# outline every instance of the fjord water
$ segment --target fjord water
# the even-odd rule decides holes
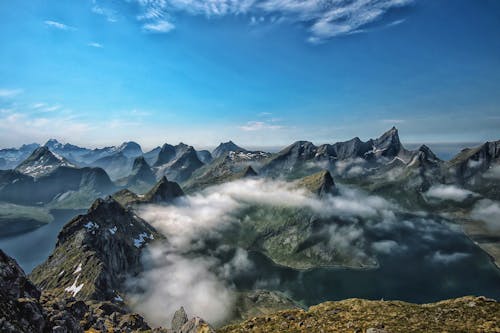
[[[57,236],[62,227],[74,217],[85,212],[85,210],[54,210],[50,212],[54,218],[52,222],[26,233],[16,235],[8,237],[0,238],[0,248],[16,260],[26,273],[30,273],[35,267],[45,261],[53,250],[57,240]]]
[[[378,255],[379,267],[374,269],[320,268],[300,271],[276,265],[261,253],[251,252],[249,256],[255,268],[251,274],[240,275],[233,281],[238,288],[245,289],[257,288],[278,290],[307,306],[317,304],[325,301],[352,298],[399,300],[418,303],[424,303],[469,295],[484,296],[500,300],[500,270],[494,265],[489,256],[458,230],[449,230],[447,237],[438,237],[450,227],[444,223],[437,223],[437,233],[431,234],[400,229],[391,231],[392,237],[400,244],[404,244],[404,249],[399,250],[395,249],[387,253]],[[377,236],[386,238],[387,234]]]
[[[488,255],[475,245],[461,232],[442,222],[424,225],[426,232],[418,231],[403,223],[398,227],[385,232],[370,230],[365,231],[371,241],[391,238],[401,245],[400,249],[394,248],[384,254],[378,254],[379,267],[374,269],[320,268],[302,271],[276,265],[268,258],[257,252],[249,251],[249,258],[253,265],[253,269],[235,277],[232,282],[238,290],[258,288],[282,291],[295,300],[307,306],[330,300],[337,300],[356,297],[370,299],[387,299],[423,303],[467,295],[482,295],[500,300],[500,270],[493,264]],[[59,231],[73,217],[84,212],[83,210],[61,210],[52,212],[55,218],[53,222],[30,232],[6,238],[0,239],[0,246],[6,253],[15,258],[24,270],[28,273],[49,256],[55,245]],[[442,255],[436,257],[436,252]]]

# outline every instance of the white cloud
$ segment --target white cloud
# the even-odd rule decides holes
[[[494,231],[500,231],[500,203],[486,199],[478,201],[474,207],[471,213],[472,218],[484,221],[489,228]]]
[[[490,166],[490,167],[483,175],[484,178],[496,179],[500,179],[500,165],[493,165],[495,166]]]
[[[44,21],[44,23],[50,27],[61,30],[73,30],[76,29],[72,27],[67,25],[60,22],[49,20]]]
[[[377,252],[383,254],[392,254],[396,252],[402,252],[408,249],[405,245],[401,245],[395,241],[393,240],[381,240],[383,241],[379,241],[372,243],[372,249]]]
[[[460,188],[454,185],[434,185],[424,194],[428,197],[443,200],[450,200],[460,202],[470,197],[477,196],[477,194],[473,192]]]
[[[103,48],[103,45],[99,43],[95,42],[91,42],[87,44],[88,46],[96,48]]]
[[[150,249],[145,261],[154,264],[138,279],[128,281],[131,285],[143,288],[144,292],[131,295],[131,304],[134,310],[144,314],[150,324],[166,327],[170,325],[174,312],[182,306],[190,316],[200,316],[212,324],[221,323],[232,310],[235,294],[213,270],[218,264],[217,260],[210,258],[190,258],[171,251],[161,245]]]
[[[382,121],[383,123],[394,124],[401,124],[405,122],[405,120],[401,119],[383,119]]]
[[[97,4],[95,4],[91,9],[93,13],[100,15],[105,17],[107,21],[113,23],[117,21],[117,15],[116,11],[113,10],[108,8],[103,7]]]
[[[273,125],[263,121],[250,121],[243,125],[239,127],[239,128],[244,131],[252,131],[271,130],[276,130],[283,129],[284,127],[280,125]]]
[[[48,117],[42,116],[38,117],[34,117],[15,111],[4,116],[0,115],[0,141],[4,144],[18,144],[18,142],[23,142],[42,141],[55,136],[62,138],[73,138],[83,136],[88,133],[90,129],[89,125],[72,118],[71,116],[57,117]]]
[[[431,257],[431,261],[442,264],[450,264],[464,259],[470,256],[470,254],[466,253],[459,252],[449,253],[444,253],[440,251],[436,251]]]
[[[393,21],[386,25],[389,27],[396,26],[401,24],[405,22],[407,20],[405,19],[401,19]]]
[[[171,23],[165,20],[159,20],[152,23],[148,23],[143,25],[143,29],[146,31],[158,33],[164,33],[169,32],[175,28],[175,26]]]
[[[24,91],[21,89],[0,89],[0,98],[8,98],[16,96],[22,93]]]

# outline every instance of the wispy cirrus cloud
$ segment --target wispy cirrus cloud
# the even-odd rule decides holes
[[[10,98],[18,95],[24,92],[23,91],[22,89],[0,89],[0,98]]]
[[[140,12],[135,16],[142,24],[143,31],[167,33],[175,27],[172,18],[178,13],[184,13],[203,16],[210,18],[215,17],[245,15],[250,19],[251,25],[280,22],[287,20],[291,22],[301,22],[309,32],[309,42],[316,43],[338,36],[351,34],[365,31],[365,27],[380,20],[391,10],[411,5],[415,0],[209,0],[134,0],[133,3],[137,4]],[[103,7],[95,3],[93,10],[96,14],[104,15]],[[397,19],[388,25],[398,25],[405,19]]]
[[[93,5],[91,9],[94,14],[100,15],[106,18],[107,21],[113,23],[118,21],[118,14],[116,10],[105,7],[98,4],[96,0],[93,0]]]
[[[246,125],[239,126],[240,129],[244,131],[251,131],[272,130],[277,130],[282,129],[285,127],[284,126],[273,124],[267,123],[269,122],[259,121],[250,121],[245,124]]]
[[[60,30],[75,30],[75,28],[60,22],[55,21],[51,20],[47,20],[43,22],[46,26]]]
[[[159,20],[152,23],[148,23],[143,25],[143,30],[145,31],[157,33],[165,33],[169,32],[175,28],[175,26],[171,23],[165,20]]]
[[[103,48],[104,46],[100,43],[95,42],[91,42],[87,44],[87,46],[95,48]]]

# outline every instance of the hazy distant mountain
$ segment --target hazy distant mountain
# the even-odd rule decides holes
[[[134,158],[142,155],[143,153],[140,145],[135,142],[131,141],[129,142],[125,142],[117,148],[117,152],[120,152],[125,156],[129,158]]]
[[[16,170],[12,170],[0,171],[0,201],[10,202],[10,203],[30,205],[39,204],[51,204],[62,208],[66,204],[72,207],[81,208],[85,207],[99,196],[105,195],[114,192],[116,188],[104,170],[99,168],[79,168],[64,166],[59,166],[49,173],[40,176],[36,178],[23,174]]]
[[[152,165],[157,161],[159,152],[161,151],[161,147],[157,147],[143,154],[143,156],[149,165]]]
[[[33,143],[31,144],[27,144],[23,145],[18,149],[14,148],[0,149],[0,158],[4,161],[3,165],[0,165],[0,169],[10,169],[14,168],[25,159],[36,149],[41,145]]]
[[[127,176],[132,168],[133,160],[128,158],[120,151],[113,154],[105,156],[94,161],[90,165],[94,167],[99,167],[104,169],[112,179],[119,179]]]
[[[218,147],[216,147],[212,153],[213,158],[216,159],[232,151],[235,152],[246,152],[247,150],[238,146],[233,142],[231,141],[227,141],[229,142],[220,143]]]
[[[25,160],[17,166],[15,170],[27,175],[35,177],[39,177],[48,174],[53,171],[57,168],[61,166],[67,166],[72,167],[76,166],[72,164],[64,158],[58,155],[51,152],[46,146],[43,146],[38,148]]]
[[[176,155],[176,151],[175,147],[169,144],[165,143],[161,148],[158,154],[157,159],[154,164],[153,166],[160,166],[165,164],[171,161]]]
[[[117,181],[118,184],[134,191],[135,192],[142,193],[151,188],[152,185],[156,183],[156,178],[150,166],[146,161],[144,157],[140,156],[135,159],[133,164],[132,171],[130,175]]]
[[[210,163],[213,159],[212,154],[207,150],[200,150],[202,151],[197,151],[197,155],[200,161],[201,161],[205,164],[206,164]]]
[[[175,146],[165,144],[159,154],[157,162],[155,164],[155,171],[158,178],[164,176],[178,182],[182,182],[188,179],[193,173],[195,171],[204,165],[200,160],[196,151],[193,147],[182,143]]]

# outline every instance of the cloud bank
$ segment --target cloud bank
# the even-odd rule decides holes
[[[199,193],[181,198],[167,206],[150,205],[141,208],[137,213],[167,237],[168,242],[152,248],[143,258],[146,269],[139,278],[130,281],[132,304],[134,310],[144,314],[147,320],[155,325],[168,326],[173,314],[181,305],[191,314],[197,315],[216,325],[221,324],[231,315],[236,299],[236,282],[240,276],[251,280],[251,288],[284,289],[280,276],[256,274],[260,266],[255,265],[246,249],[240,248],[237,241],[228,242],[226,232],[245,222],[252,224],[283,216],[271,213],[268,217],[265,209],[254,211],[259,207],[274,207],[300,209],[299,216],[323,222],[319,224],[311,223],[319,228],[301,243],[299,247],[313,239],[322,238],[319,242],[305,248],[303,253],[314,255],[334,255],[347,256],[353,260],[366,263],[379,256],[383,261],[390,257],[420,258],[428,265],[453,265],[468,257],[466,246],[452,244],[458,239],[463,240],[460,230],[455,230],[449,225],[428,217],[423,213],[410,215],[385,199],[350,188],[339,187],[340,195],[319,198],[289,182],[266,179],[246,179],[211,187]],[[299,231],[290,229],[290,234],[281,234],[284,247],[288,238],[296,236]],[[309,213],[301,216],[305,209]]]
[[[383,219],[391,216],[392,204],[379,197],[369,196],[353,189],[343,189],[340,196],[319,199],[305,190],[296,188],[295,183],[258,179],[247,179],[215,186],[197,194],[181,198],[172,205],[166,206],[149,205],[137,213],[167,237],[168,243],[152,249],[144,259],[147,270],[139,279],[130,281],[131,290],[139,290],[131,293],[135,310],[145,314],[147,319],[157,325],[167,326],[173,314],[180,306],[184,306],[188,312],[202,317],[213,324],[221,323],[230,315],[235,296],[232,281],[235,277],[252,272],[255,268],[249,259],[246,250],[223,245],[219,240],[223,231],[240,222],[242,210],[253,205],[260,205],[307,209],[317,216],[328,217],[335,216],[349,219],[368,218]],[[323,235],[328,235],[327,244],[341,252],[361,258],[367,257],[363,249],[365,240],[363,228],[356,223],[344,225],[329,225],[323,231]],[[256,283],[255,287],[269,286],[272,282],[265,280]]]
[[[442,200],[450,200],[460,202],[468,198],[478,195],[473,192],[458,187],[454,185],[434,185],[426,192],[426,196],[432,198]]]
[[[500,231],[500,203],[487,199],[478,201],[471,212],[471,217],[475,219],[481,220],[485,222],[488,228],[494,231]]]

